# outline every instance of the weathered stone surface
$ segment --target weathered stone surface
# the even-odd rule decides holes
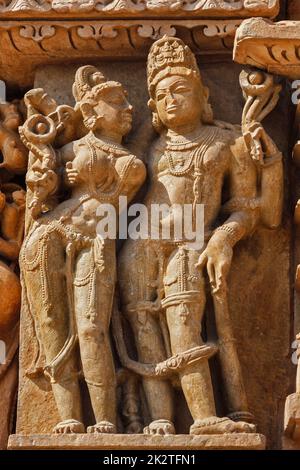
[[[51,434],[29,435],[10,435],[8,447],[11,450],[30,450],[34,449],[38,450],[45,449],[86,450],[137,450],[141,449],[158,450],[264,450],[266,445],[266,441],[264,436],[260,434],[244,434],[211,435],[193,436],[186,435],[164,436],[155,436],[136,434],[130,435],[126,434],[112,435],[90,435],[86,434],[56,435]]]
[[[288,15],[289,19],[294,20],[300,20],[300,5],[298,0],[289,0],[288,3]]]
[[[262,18],[254,19],[245,20],[238,29],[235,38],[235,42],[233,56],[235,61],[241,64],[248,64],[268,71],[271,73],[279,74],[293,78],[300,78],[300,57],[299,53],[300,41],[300,23],[295,21],[285,21],[274,23],[268,20]]]

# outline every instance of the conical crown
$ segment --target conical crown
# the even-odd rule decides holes
[[[189,47],[183,43],[181,39],[174,37],[169,37],[165,36],[153,44],[148,55],[147,71],[148,81],[148,86],[150,93],[159,81],[166,76],[174,74],[187,75],[193,73],[200,78],[200,72],[194,55]]]

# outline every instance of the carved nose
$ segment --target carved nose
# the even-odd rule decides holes
[[[167,100],[167,104],[171,105],[176,104],[177,101],[176,100],[174,96],[172,96],[174,95],[170,93],[168,96]]]

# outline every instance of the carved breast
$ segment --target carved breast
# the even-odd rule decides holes
[[[95,146],[91,147],[87,145],[81,145],[76,153],[75,159],[73,161],[73,167],[78,170],[81,180],[87,183],[93,183],[98,185],[104,182],[109,176],[110,172],[114,170],[114,161],[112,157],[101,149],[99,149]]]

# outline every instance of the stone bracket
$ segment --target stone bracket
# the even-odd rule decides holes
[[[235,61],[241,64],[246,64],[254,66],[272,73],[279,74],[294,79],[300,77],[300,22],[290,21],[285,21],[274,23],[268,20],[261,18],[245,20],[238,29],[235,38],[235,42],[233,55]]]

